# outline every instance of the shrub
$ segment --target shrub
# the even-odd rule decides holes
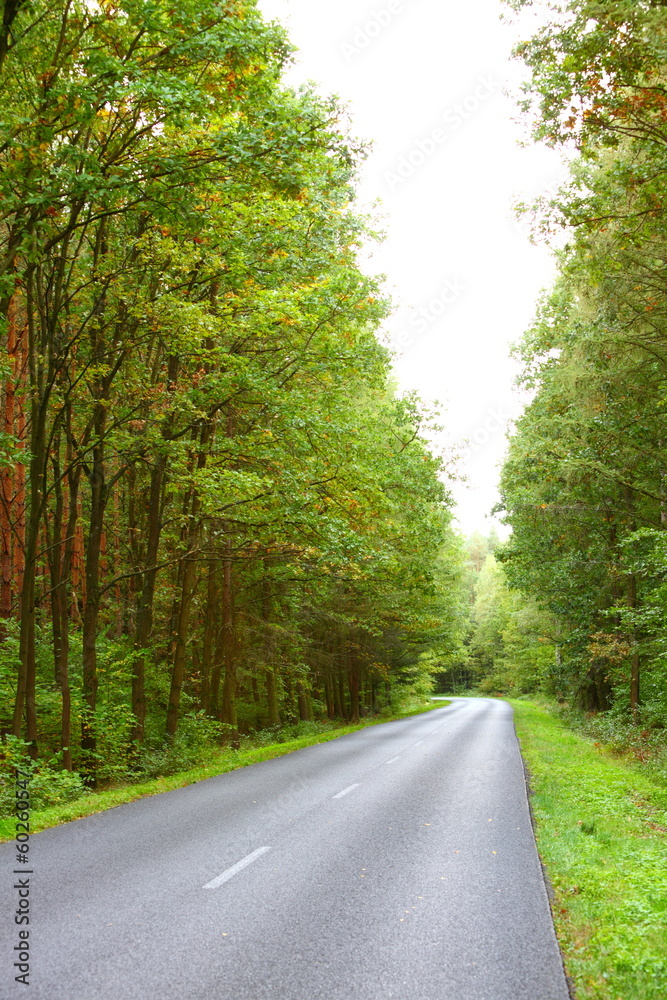
[[[194,767],[205,762],[206,758],[224,741],[225,737],[233,731],[234,727],[209,718],[202,713],[191,713],[183,718],[174,738],[161,741],[149,741],[141,751],[137,768],[134,776],[136,780],[166,776]]]
[[[74,800],[87,793],[81,776],[76,772],[62,770],[61,752],[48,759],[35,762],[29,755],[29,743],[8,734],[0,743],[0,816],[11,816],[15,810],[16,769],[30,774],[29,785],[31,809],[40,809]]]

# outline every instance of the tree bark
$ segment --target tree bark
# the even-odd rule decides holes
[[[348,679],[350,696],[350,714],[351,720],[354,724],[359,721],[360,713],[360,675],[358,665],[355,654],[350,654],[349,661]]]
[[[637,720],[640,703],[640,684],[641,662],[640,656],[637,646],[637,636],[633,629],[630,638],[633,647],[631,654],[630,699],[630,705],[632,714],[635,721]],[[635,610],[638,604],[636,578],[634,574],[629,574],[627,578],[627,604],[630,609]]]
[[[157,564],[164,517],[164,487],[167,476],[168,456],[166,445],[173,433],[175,415],[171,412],[162,425],[162,449],[156,457],[151,469],[147,516],[147,536],[145,556],[145,570],[142,576],[136,606],[136,620],[134,646],[136,655],[133,662],[132,683],[132,709],[135,721],[132,731],[132,742],[142,743],[145,735],[146,703],[145,687],[146,653],[153,629],[153,613],[157,574]],[[170,393],[174,391],[179,369],[179,360],[172,354],[167,361],[167,388]]]
[[[97,704],[98,676],[97,665],[97,640],[101,599],[100,575],[102,538],[107,494],[105,476],[105,442],[107,415],[105,402],[98,402],[95,407],[93,418],[94,442],[89,476],[90,486],[90,500],[89,527],[85,563],[86,598],[84,607],[82,639],[83,685],[84,710],[82,715],[81,736],[81,746],[83,758],[83,773],[88,784],[94,787],[96,783],[96,762],[97,740],[94,720]]]
[[[211,560],[208,565],[207,580],[207,593],[203,637],[200,698],[200,710],[207,713],[210,711],[211,699],[211,680],[214,667],[215,651],[216,623],[219,597],[218,592],[218,580],[217,565],[215,561]]]
[[[297,697],[299,713],[299,717],[301,721],[312,721],[313,717],[312,702],[309,694],[302,682],[298,681],[296,686],[297,690]]]
[[[324,677],[324,686],[327,708],[327,715],[328,719],[333,720],[335,717],[334,687],[331,675],[327,672]]]
[[[48,380],[43,368],[46,363],[39,355],[32,306],[33,277],[30,271],[26,293],[26,302],[28,325],[28,348],[30,399],[30,443],[29,510],[25,525],[25,558],[21,594],[21,620],[19,664],[13,723],[13,734],[20,737],[23,716],[25,711],[26,739],[31,745],[31,756],[37,757],[37,734],[35,688],[36,680],[35,645],[35,611],[37,558],[43,506],[46,488],[46,424],[49,393],[44,387]]]
[[[182,578],[180,598],[176,622],[176,629],[170,692],[168,705],[166,731],[168,737],[173,738],[177,732],[181,693],[185,676],[187,645],[191,606],[197,580],[198,570],[197,549],[201,533],[201,524],[199,516],[201,501],[196,488],[192,487],[186,550],[182,564]],[[208,450],[213,431],[213,421],[207,420],[202,423],[199,439],[197,469],[201,470],[205,467],[208,456]]]
[[[231,544],[228,539],[225,544],[227,554],[223,562],[222,615],[222,643],[225,671],[220,718],[222,722],[237,728],[236,693],[236,667],[234,630],[231,552]]]

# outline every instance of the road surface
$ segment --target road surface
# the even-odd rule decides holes
[[[3,874],[1,998],[39,1000],[465,1000],[567,1000],[568,993],[531,826],[522,765],[509,705],[486,699],[456,699],[450,707],[365,730],[175,791],[139,801],[35,835],[30,842],[30,987],[14,982],[14,946],[18,944],[14,845],[0,845],[0,868]]]

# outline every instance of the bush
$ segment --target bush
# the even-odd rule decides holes
[[[226,736],[234,731],[234,727],[216,721],[207,717],[202,713],[192,713],[182,718],[174,740],[149,741],[141,751],[138,764],[134,776],[135,780],[170,775],[182,770],[187,770],[205,762],[207,757],[224,742]]]
[[[628,754],[645,764],[650,770],[667,779],[667,736],[663,729],[651,729],[640,712],[639,725],[633,722],[622,705],[617,705],[608,712],[584,714],[568,710],[564,712],[570,725],[578,731],[615,754]]]
[[[15,810],[16,769],[30,774],[29,787],[31,809],[41,809],[75,800],[86,794],[86,789],[80,774],[62,770],[61,752],[48,760],[36,762],[29,757],[29,743],[8,734],[0,743],[0,816],[11,816]]]

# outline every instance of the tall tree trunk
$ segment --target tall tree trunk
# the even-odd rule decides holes
[[[132,740],[136,743],[143,743],[145,732],[146,706],[145,681],[147,648],[152,634],[154,600],[157,577],[157,565],[163,522],[165,498],[164,488],[167,475],[168,460],[167,443],[172,438],[175,416],[172,410],[162,425],[162,447],[153,464],[151,471],[147,516],[147,536],[145,556],[145,570],[142,575],[136,609],[136,621],[134,646],[136,655],[133,662],[132,685],[132,709],[135,721],[132,731]],[[167,362],[167,389],[170,394],[175,390],[179,369],[179,359],[171,354]]]
[[[136,605],[136,622],[134,642],[135,655],[133,660],[132,679],[132,711],[135,719],[131,735],[133,742],[138,743],[144,742],[146,709],[145,678],[147,650],[153,628],[153,611],[157,572],[157,563],[162,526],[163,483],[167,461],[166,454],[158,457],[151,470],[150,489],[147,516],[147,537],[145,557],[145,570],[142,575],[141,586]]]
[[[340,669],[338,673],[338,682],[337,686],[338,690],[338,698],[340,709],[340,715],[342,719],[347,721],[349,717],[348,715],[347,706],[345,681],[345,677],[343,669]]]
[[[354,653],[349,653],[349,660],[348,678],[350,697],[350,712],[351,720],[354,724],[359,721],[360,713],[360,675],[358,663]]]
[[[216,719],[220,720],[220,690],[222,675],[222,670],[224,663],[223,629],[216,615],[216,630],[214,650],[210,678],[209,709],[209,715]]]
[[[640,702],[640,672],[641,668],[640,655],[638,649],[638,638],[634,627],[629,636],[632,645],[631,662],[630,695],[630,704],[633,717],[637,721]],[[634,611],[638,606],[637,583],[635,574],[629,573],[626,579],[626,595],[628,608]],[[629,531],[634,532],[637,528],[635,517],[634,492],[627,484],[623,489],[623,494],[629,518]]]
[[[63,767],[67,770],[72,771],[72,763],[70,742],[71,712],[71,694],[69,684],[68,659],[68,634],[67,595],[65,571],[65,548],[67,544],[67,538],[64,534],[64,519],[65,507],[60,459],[60,432],[54,436],[51,450],[54,482],[55,503],[52,513],[51,533],[49,529],[49,517],[45,515],[45,528],[50,579],[51,614],[55,675],[55,681],[61,691],[61,747]]]
[[[8,464],[0,468],[0,629],[4,628],[1,621],[11,618],[13,597],[12,588],[14,570],[12,557],[13,541],[12,537],[15,520],[15,485],[12,467]],[[7,318],[7,353],[13,364],[13,370],[6,381],[3,394],[3,432],[12,438],[15,433],[15,415],[17,366],[16,361],[19,318],[18,313],[19,292],[17,289],[10,299]]]
[[[48,394],[45,389],[46,377],[44,366],[47,362],[39,356],[32,307],[33,277],[30,271],[27,284],[28,348],[30,391],[30,475],[29,508],[25,526],[25,560],[21,592],[21,620],[19,662],[13,724],[13,734],[20,737],[23,716],[25,711],[26,739],[31,745],[31,753],[36,759],[37,753],[35,631],[35,611],[37,560],[43,505],[46,492],[46,429]]]
[[[185,559],[181,590],[179,609],[176,624],[175,645],[168,705],[166,731],[168,736],[173,738],[177,731],[182,688],[185,677],[187,658],[187,646],[191,606],[197,580],[198,563],[193,549]],[[196,545],[196,540],[193,536],[192,540]]]
[[[201,524],[199,516],[201,501],[197,491],[194,486],[191,491],[191,502],[186,551],[182,563],[182,578],[179,607],[176,620],[175,639],[170,692],[168,705],[166,730],[167,736],[173,738],[177,730],[181,693],[185,675],[187,656],[187,644],[192,600],[194,595],[198,572],[198,555],[197,550],[201,532]],[[208,455],[208,450],[213,431],[213,421],[207,420],[202,423],[199,439],[197,470],[205,468]]]
[[[640,680],[641,664],[640,655],[637,646],[637,636],[633,629],[630,636],[632,645],[631,658],[630,699],[630,705],[632,714],[635,721],[637,720],[640,703]],[[630,573],[627,577],[627,605],[631,610],[635,610],[638,604],[637,595],[636,576]]]
[[[268,717],[270,726],[280,726],[280,715],[276,676],[272,669],[266,669],[265,676],[265,682],[267,697]]]
[[[298,681],[296,685],[297,691],[297,697],[299,713],[299,717],[301,721],[312,721],[313,717],[312,702],[309,694],[305,688],[302,682]]]
[[[270,580],[268,575],[269,561],[267,556],[264,561],[264,575],[262,581],[262,611],[264,638],[264,650],[265,680],[269,726],[280,726],[280,712],[276,677],[273,667],[273,637],[271,627],[271,599]]]
[[[223,563],[222,612],[222,643],[224,654],[224,664],[225,670],[220,717],[222,722],[237,728],[236,693],[237,676],[236,671],[235,641],[233,611],[232,571],[231,556],[231,543],[228,538],[225,543],[226,553]]]
[[[211,701],[211,681],[215,656],[216,621],[219,597],[218,592],[218,566],[214,560],[210,560],[207,573],[207,592],[203,638],[201,678],[200,699],[200,710],[207,713],[210,711]]]
[[[335,715],[334,687],[331,675],[328,671],[324,677],[324,686],[327,709],[327,715],[328,719],[333,720]]]
[[[96,404],[93,420],[95,442],[93,446],[90,473],[90,514],[85,566],[86,598],[84,608],[82,638],[83,687],[84,709],[82,716],[82,730],[81,746],[83,754],[83,772],[90,786],[96,785],[96,758],[97,742],[94,720],[97,704],[98,677],[97,664],[97,640],[101,599],[101,588],[100,577],[102,540],[107,494],[105,476],[106,403]]]
[[[74,553],[74,539],[79,509],[78,494],[82,469],[80,465],[73,462],[73,451],[68,441],[67,457],[68,507],[68,518],[66,527],[61,574],[62,585],[59,606],[61,617],[61,647],[60,680],[62,698],[61,741],[63,752],[63,764],[68,770],[72,770],[71,745],[71,691],[69,679],[69,627],[70,623],[69,608],[71,601],[71,575]],[[68,426],[71,421],[71,410],[68,406]]]

